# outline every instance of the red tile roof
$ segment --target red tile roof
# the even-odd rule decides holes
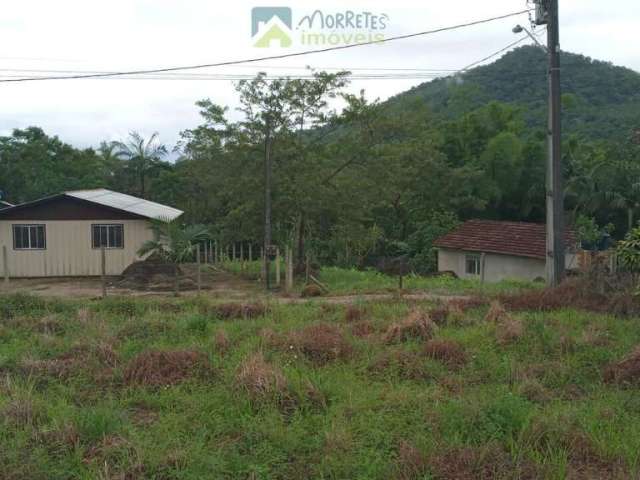
[[[480,220],[469,220],[453,231],[439,238],[434,242],[434,246],[442,248],[479,252],[494,253],[509,255],[544,259],[546,255],[546,246],[545,225],[533,223]],[[576,241],[575,233],[568,229],[565,233],[565,240],[567,248],[573,246]]]

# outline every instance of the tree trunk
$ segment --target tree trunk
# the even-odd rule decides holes
[[[297,244],[297,271],[300,272],[304,270],[305,266],[306,259],[305,244],[305,219],[304,212],[301,212],[300,215],[298,227]]]
[[[179,267],[177,263],[174,263],[174,296],[178,297],[180,295],[179,288]]]
[[[634,227],[634,214],[633,207],[629,207],[627,210],[628,229],[629,233]]]

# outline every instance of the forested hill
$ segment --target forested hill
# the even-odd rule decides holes
[[[407,109],[411,104],[427,104],[434,111],[452,119],[492,100],[521,105],[524,116],[530,126],[544,126],[546,122],[547,78],[547,55],[542,49],[532,46],[524,46],[510,52],[492,64],[475,68],[460,76],[443,78],[423,84],[389,99],[388,106],[392,109]],[[615,139],[628,138],[630,130],[640,124],[640,73],[581,55],[563,52],[561,56],[564,128],[566,132],[582,134],[589,139]]]

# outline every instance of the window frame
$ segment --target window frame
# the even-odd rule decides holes
[[[107,227],[107,245],[104,246],[105,250],[123,249],[125,244],[124,225],[123,223],[97,223],[95,224],[91,224],[91,238],[90,238],[92,250],[100,250],[104,247],[101,246],[95,246],[94,237],[94,232],[96,227]],[[121,246],[108,246],[109,240],[109,230],[118,226],[121,230]]]
[[[42,251],[47,249],[47,245],[46,224],[34,224],[30,223],[28,224],[12,224],[13,250],[19,251],[23,251],[36,250]],[[43,247],[33,247],[31,240],[31,232],[30,234],[32,228],[38,229],[38,228],[42,227],[43,237]],[[16,232],[17,228],[27,229],[28,233],[28,242],[29,246],[25,247],[18,247],[16,239]],[[37,242],[37,235],[36,237],[36,244]]]
[[[467,253],[465,256],[465,275],[480,276],[481,274],[481,255],[477,254],[471,254]],[[468,268],[470,260],[474,262],[474,272],[470,272]]]

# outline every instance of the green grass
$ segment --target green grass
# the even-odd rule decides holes
[[[464,318],[440,327],[435,336],[461,344],[469,361],[457,369],[422,355],[423,339],[388,345],[382,340],[387,326],[405,317],[412,304],[401,301],[386,301],[359,306],[375,333],[367,337],[354,337],[343,307],[317,304],[271,305],[268,314],[252,319],[220,320],[206,300],[197,298],[161,300],[118,298],[85,302],[44,300],[22,295],[0,298],[0,478],[13,479],[167,478],[171,479],[234,478],[279,479],[302,478],[340,479],[457,478],[461,470],[447,473],[443,466],[473,469],[461,460],[472,455],[477,468],[493,468],[496,478],[518,478],[523,471],[535,472],[536,478],[562,478],[583,468],[598,469],[593,479],[619,464],[627,478],[640,473],[640,398],[636,389],[603,384],[601,372],[607,364],[620,358],[640,343],[640,321],[566,310],[547,313],[513,314],[524,326],[522,337],[504,346],[495,339],[498,327],[485,321],[483,308],[466,313]],[[171,386],[152,387],[126,384],[122,373],[135,355],[151,349],[202,351],[211,370]],[[319,363],[287,347],[287,342],[269,342],[266,337],[281,338],[320,321],[338,327],[354,350],[350,357]],[[286,377],[286,404],[270,397],[258,402],[237,386],[236,377],[243,360],[258,351]],[[106,344],[112,349],[118,362],[107,368],[94,354],[61,374],[27,367],[39,361],[72,357],[84,347],[93,352]],[[412,354],[411,376],[401,363],[380,364],[380,357]],[[225,353],[216,348],[215,336],[222,330],[230,340]],[[607,341],[592,341],[594,331]]]
[[[545,285],[540,283],[518,280],[506,280],[495,283],[482,283],[478,280],[468,279],[459,279],[448,276],[421,276],[412,274],[403,278],[403,289],[410,292],[421,291],[438,294],[454,294],[477,293],[495,294],[535,288],[540,288]],[[387,275],[372,269],[362,270],[333,267],[322,267],[318,279],[329,288],[329,295],[352,295],[391,292],[397,291],[399,284],[398,277]],[[261,273],[261,265],[260,261],[246,262],[230,261],[223,264],[223,268],[231,272],[253,278],[258,278]],[[284,266],[282,266],[282,275],[284,279]]]

